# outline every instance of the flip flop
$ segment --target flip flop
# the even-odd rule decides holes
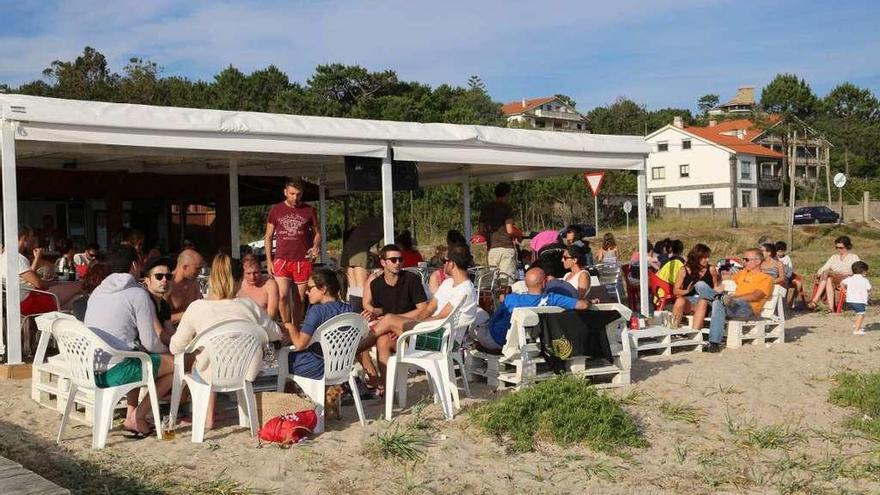
[[[131,434],[128,435],[124,435],[126,439],[137,440],[142,440],[151,436],[155,435],[155,428],[151,427],[150,431],[145,433],[146,432],[142,432],[135,430],[127,430],[129,429],[123,430]]]
[[[817,303],[811,301],[806,304],[806,305],[808,309],[812,310],[816,310],[817,308]]]

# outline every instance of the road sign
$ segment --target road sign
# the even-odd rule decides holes
[[[837,173],[833,178],[833,182],[836,187],[841,188],[845,186],[847,179],[846,175],[842,173]]]
[[[594,197],[598,195],[600,189],[604,181],[604,172],[584,172],[584,178]]]
[[[628,201],[625,201],[623,205],[623,209],[626,214],[629,214],[632,210],[632,205],[631,201],[627,200]]]

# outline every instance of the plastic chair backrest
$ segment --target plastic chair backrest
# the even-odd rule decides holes
[[[615,285],[618,281],[620,274],[620,266],[616,264],[609,264],[602,263],[595,265],[599,274],[598,276],[600,284],[605,285]]]
[[[649,290],[653,298],[657,310],[662,310],[667,302],[673,299],[673,288],[671,284],[663,280],[652,271],[649,270],[648,274],[649,276]],[[657,293],[660,288],[664,291],[662,296]]]
[[[103,366],[112,354],[112,347],[82,323],[73,318],[59,317],[52,322],[51,331],[58,345],[60,353],[68,366],[69,377],[78,387],[95,388],[95,379],[96,369]],[[100,356],[100,362],[96,362]]]
[[[313,335],[312,342],[320,342],[324,360],[324,378],[327,382],[346,381],[349,377],[356,355],[359,343],[369,331],[367,321],[360,315],[356,313],[344,313],[333,317],[322,324]]]
[[[185,352],[192,353],[199,349],[207,356],[211,367],[211,377],[204,377],[206,382],[218,387],[229,387],[243,384],[246,379],[251,363],[262,356],[263,347],[268,344],[268,336],[263,328],[251,321],[235,319],[219,322],[213,325],[200,334],[190,343]]]

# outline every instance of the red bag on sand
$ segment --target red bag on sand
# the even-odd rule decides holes
[[[305,439],[308,435],[312,433],[317,424],[317,416],[314,410],[305,410],[295,413],[289,413],[269,419],[260,430],[258,436],[261,441],[261,447],[263,441],[270,443],[277,443],[284,447],[288,447]]]

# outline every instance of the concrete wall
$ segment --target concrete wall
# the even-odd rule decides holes
[[[737,208],[737,214],[738,220],[743,223],[757,225],[780,224],[786,225],[789,217],[789,207]],[[666,208],[655,208],[654,211],[662,218],[674,218],[678,216],[689,219],[712,218],[730,218],[730,208],[682,208],[668,207]],[[864,204],[844,205],[844,221],[848,223],[869,221],[873,218],[880,220],[880,201],[870,201],[867,213],[869,218],[865,218]],[[835,211],[839,212],[838,204],[834,203],[831,207]],[[814,203],[819,205],[824,203]],[[798,206],[802,206],[799,202]]]

